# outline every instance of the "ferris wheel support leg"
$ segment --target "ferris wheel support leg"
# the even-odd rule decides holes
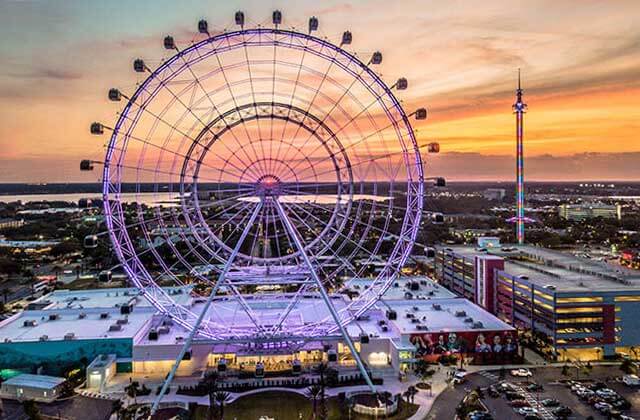
[[[232,264],[236,257],[246,237],[253,226],[262,207],[262,200],[256,206],[236,245],[233,250],[209,295],[205,304],[176,359],[176,361],[172,368],[163,385],[159,394],[155,399],[151,409],[151,416],[157,411],[159,405],[174,377],[183,358],[190,347],[205,316],[221,284],[231,268]]]
[[[340,330],[342,336],[355,360],[358,367],[372,393],[376,393],[376,388],[371,379],[361,359],[359,354],[356,350],[354,344],[345,327],[341,322],[338,313],[330,300],[329,296],[311,262],[305,251],[301,241],[296,230],[293,226],[285,211],[281,204],[277,199],[273,199],[282,222],[292,238],[302,257],[305,263],[309,268],[312,277],[318,287],[320,293],[336,324]]]

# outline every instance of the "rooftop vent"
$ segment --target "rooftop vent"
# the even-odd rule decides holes
[[[437,311],[441,311],[442,310],[442,306],[439,304],[433,304],[433,309]]]
[[[458,317],[465,317],[467,315],[465,311],[463,310],[459,310],[455,312],[455,316]]]
[[[473,318],[472,317],[469,317],[465,318],[464,322],[467,323],[471,323],[473,322]]]
[[[85,319],[87,315],[85,314],[87,313],[81,312],[78,316],[79,319]]]
[[[482,329],[484,327],[482,322],[478,321],[472,324],[472,328],[475,329]]]
[[[387,319],[392,320],[396,320],[397,318],[397,312],[394,310],[390,309],[386,311],[386,313]]]

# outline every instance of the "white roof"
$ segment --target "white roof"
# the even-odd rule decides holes
[[[24,374],[20,374],[3,382],[3,385],[21,386],[26,387],[42,389],[52,389],[61,384],[65,382],[64,378],[42,375]]]

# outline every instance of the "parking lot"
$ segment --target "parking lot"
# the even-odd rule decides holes
[[[570,370],[568,376],[563,376],[561,368],[540,368],[531,370],[532,376],[528,378],[522,378],[512,377],[507,370],[504,379],[513,385],[513,393],[523,395],[528,405],[536,409],[540,418],[547,419],[557,418],[553,414],[554,407],[545,407],[540,403],[546,399],[556,399],[559,405],[569,407],[572,412],[568,419],[585,419],[592,415],[594,419],[607,419],[608,417],[595,409],[586,401],[581,400],[575,392],[563,381],[579,379],[585,385],[592,385],[601,382],[600,386],[610,388],[630,403],[631,407],[626,410],[621,410],[622,414],[640,420],[640,393],[637,389],[628,387],[622,383],[616,381],[616,377],[620,377],[622,373],[616,366],[595,366],[587,377],[582,373],[578,376],[574,369]],[[468,375],[465,382],[447,390],[437,399],[430,414],[430,418],[452,418],[455,414],[455,408],[466,393],[479,387],[485,388],[500,382],[500,371],[487,371]],[[523,420],[524,416],[517,413],[504,393],[494,397],[489,396],[489,392],[484,392],[483,401],[495,419],[518,419]],[[536,383],[543,387],[539,390],[527,389],[528,383]]]

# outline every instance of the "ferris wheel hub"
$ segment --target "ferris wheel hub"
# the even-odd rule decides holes
[[[256,188],[259,196],[271,196],[271,197],[279,195],[281,190],[281,182],[280,178],[274,175],[267,174],[259,178],[256,184]]]

